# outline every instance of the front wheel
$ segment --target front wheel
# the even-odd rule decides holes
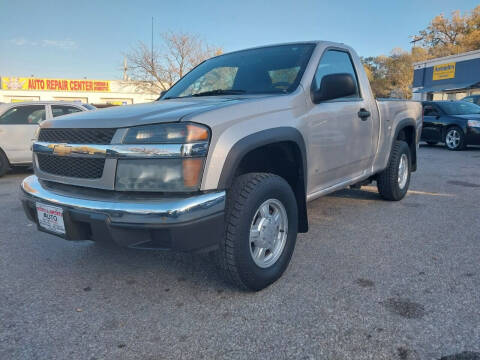
[[[382,198],[392,201],[397,201],[402,199],[407,193],[410,181],[411,169],[411,158],[409,146],[406,142],[397,140],[394,144],[388,166],[385,170],[378,174],[377,179],[377,187]]]
[[[445,136],[445,145],[448,150],[456,151],[465,149],[465,136],[463,130],[456,126],[452,126],[454,127],[449,128],[446,133]]]
[[[227,200],[225,236],[220,245],[218,252],[219,265],[226,278],[235,285],[241,288],[256,291],[261,290],[277,280],[287,268],[294,250],[298,228],[298,211],[295,196],[289,184],[281,177],[268,173],[249,173],[238,177],[228,192]]]

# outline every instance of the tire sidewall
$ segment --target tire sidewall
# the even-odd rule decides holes
[[[298,211],[295,197],[288,183],[279,177],[275,177],[256,186],[249,196],[242,210],[241,219],[237,231],[235,241],[236,248],[235,255],[235,261],[240,269],[239,274],[245,284],[252,289],[261,289],[272,283],[280,277],[287,268],[293,253],[296,241],[298,225]],[[275,199],[281,202],[286,211],[288,219],[288,232],[286,242],[281,255],[277,261],[271,266],[267,268],[260,268],[254,261],[251,255],[249,239],[251,224],[259,206],[269,199]]]
[[[395,171],[394,184],[393,183],[394,196],[396,199],[400,199],[404,197],[408,190],[411,177],[411,158],[410,149],[407,143],[402,141],[396,156],[393,160],[391,165]],[[403,154],[407,154],[408,172],[407,180],[405,186],[401,189],[398,182],[398,176],[399,166],[400,160]]]

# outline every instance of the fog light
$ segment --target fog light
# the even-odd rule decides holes
[[[203,169],[204,158],[190,158],[186,159],[178,158],[173,159],[135,159],[131,160],[119,159],[117,165],[117,171],[115,185],[115,189],[121,191],[126,191],[189,192],[198,190]]]

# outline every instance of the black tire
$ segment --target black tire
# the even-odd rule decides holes
[[[447,129],[447,130],[445,134],[444,143],[445,141],[445,147],[449,150],[453,151],[457,151],[464,150],[466,147],[465,139],[465,135],[463,131],[460,127],[456,126],[452,126]],[[453,143],[449,142],[448,139],[450,133],[458,134],[459,140],[457,144],[457,142]]]
[[[1,177],[7,173],[8,170],[9,172],[10,166],[9,162],[3,151],[0,148],[0,177]]]
[[[393,146],[388,166],[385,170],[378,174],[377,179],[377,187],[380,194],[383,199],[391,201],[400,201],[407,193],[410,181],[411,169],[411,158],[409,146],[406,142],[396,140]],[[398,178],[399,174],[399,166],[402,155],[406,155],[408,165],[406,182],[402,189],[400,186]]]
[[[227,280],[241,289],[258,291],[268,286],[277,280],[287,268],[294,250],[298,229],[298,210],[295,196],[289,184],[281,177],[268,173],[248,173],[237,178],[227,194],[227,199],[225,223],[225,236],[220,245],[217,256],[220,269]],[[260,206],[269,199],[276,199],[281,203],[286,211],[288,228],[285,244],[279,258],[271,266],[264,268],[260,267],[255,263],[251,254],[251,245],[249,239],[252,221]]]
[[[431,146],[433,146],[439,143],[435,141],[426,141],[427,144]]]

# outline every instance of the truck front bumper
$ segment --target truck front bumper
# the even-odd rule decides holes
[[[21,187],[21,199],[27,217],[36,223],[39,230],[49,232],[39,225],[36,207],[38,203],[62,208],[66,234],[51,233],[69,240],[113,241],[121,246],[146,249],[159,249],[183,251],[206,251],[215,249],[224,233],[224,212],[226,195],[224,191],[204,193],[182,197],[157,197],[153,194],[148,195],[122,194],[114,192],[93,190],[40,181],[36,176],[32,175],[23,180]]]

